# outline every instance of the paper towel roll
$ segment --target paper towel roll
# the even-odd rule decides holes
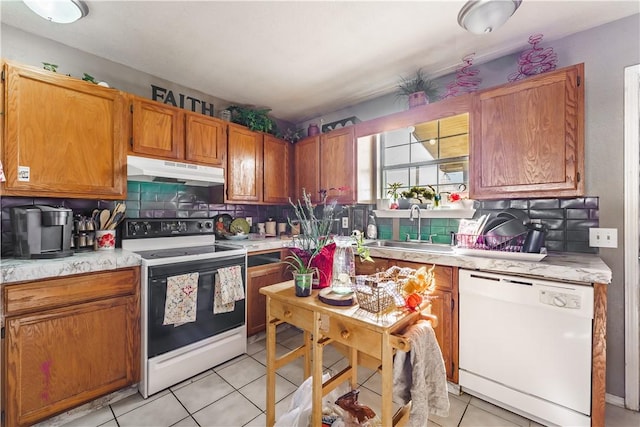
[[[267,235],[276,235],[276,222],[274,221],[267,221],[265,224],[265,230]]]

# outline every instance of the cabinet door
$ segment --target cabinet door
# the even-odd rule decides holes
[[[438,317],[438,326],[434,328],[435,335],[441,350],[443,357],[448,380],[457,383],[458,379],[458,372],[457,368],[458,358],[458,318],[456,304],[458,288],[457,285],[457,268],[437,265],[434,272],[436,290],[432,293],[431,308],[431,312]],[[389,260],[389,264],[418,269],[424,265],[429,269],[433,264],[425,264],[413,262],[396,260]]]
[[[295,199],[302,200],[303,190],[310,194],[312,202],[318,202],[320,186],[319,179],[320,175],[319,164],[319,158],[320,136],[313,136],[304,139],[298,142],[294,146],[294,155],[295,195]]]
[[[264,134],[264,146],[263,150],[264,156],[263,169],[264,177],[264,185],[263,201],[269,203],[288,204],[292,191],[291,156],[292,146],[289,142]]]
[[[259,289],[266,286],[278,283],[286,280],[283,276],[284,269],[282,264],[279,263],[275,264],[270,264],[262,266],[249,268],[247,272],[247,287],[248,291],[247,300],[247,335],[250,336],[266,330],[266,296],[259,293]]]
[[[337,199],[339,203],[355,203],[357,198],[356,177],[357,173],[356,160],[356,147],[353,127],[342,128],[322,135],[320,139],[320,188],[329,191],[329,197]],[[337,193],[337,188],[346,188],[346,189]]]
[[[185,146],[184,137],[184,111],[176,107],[162,104],[158,102],[137,97],[132,97],[132,132],[133,138],[131,150],[135,153],[158,157],[174,159],[183,159]]]
[[[130,296],[97,301],[18,317],[7,317],[6,322],[5,352],[6,360],[5,395],[13,397],[7,400],[5,409],[7,426],[27,426],[60,412],[89,401],[138,381],[139,353],[139,318],[134,315],[138,310],[138,299]]]
[[[518,82],[479,92],[475,98],[472,119],[472,136],[470,194],[472,198],[484,199],[512,197],[572,197],[584,195],[584,102],[583,63],[556,71],[546,73]]]
[[[389,260],[382,258],[372,258],[374,262],[366,261],[361,261],[358,255],[355,258],[355,266],[356,274],[361,275],[369,275],[378,272],[387,270],[389,266]]]
[[[226,122],[212,117],[205,116],[201,114],[189,112],[185,112],[185,160],[216,166],[224,166],[226,158],[226,150],[227,146],[226,133]]]
[[[226,202],[262,202],[263,184],[263,134],[251,131],[245,127],[229,123],[228,134],[228,160],[226,185],[227,189]]]
[[[6,80],[4,85],[5,111],[5,137],[2,149],[2,160],[7,181],[2,186],[3,194],[45,197],[61,197],[99,199],[121,199],[126,197],[126,164],[127,122],[126,101],[120,92],[73,78],[36,68],[7,63],[5,69]]]

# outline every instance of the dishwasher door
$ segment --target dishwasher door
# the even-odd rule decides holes
[[[591,378],[593,295],[593,287],[465,270],[460,270],[459,279],[459,385],[541,418],[562,425],[581,424],[591,413]]]

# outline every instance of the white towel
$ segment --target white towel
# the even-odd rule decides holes
[[[398,349],[394,358],[393,369],[393,388],[394,400],[405,404],[411,401],[411,407],[408,426],[421,427],[427,426],[429,413],[447,418],[449,411],[449,401],[444,361],[433,330],[429,321],[420,321],[406,329],[404,335],[411,342],[411,349],[407,358],[407,352]]]
[[[163,325],[178,324],[196,321],[197,301],[197,294],[199,274],[198,272],[168,277],[167,279],[165,305]]]
[[[245,298],[243,278],[242,277],[242,271],[240,266],[233,266],[219,269],[215,277],[214,302],[214,306],[213,310],[214,314],[224,313],[233,311],[235,306],[235,302]]]

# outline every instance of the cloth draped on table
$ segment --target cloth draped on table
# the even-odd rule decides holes
[[[240,266],[232,266],[218,269],[215,276],[214,305],[213,310],[214,314],[219,314],[233,311],[235,306],[235,302],[245,298],[244,287],[242,275],[242,271]]]
[[[412,427],[422,427],[427,426],[429,413],[444,417],[448,416],[450,406],[447,388],[446,371],[443,358],[432,327],[428,321],[420,321],[408,327],[403,334],[411,343],[411,349],[408,353],[401,350],[396,351],[393,364],[393,390],[394,400],[403,404],[411,402],[411,406],[408,425]]]
[[[197,300],[199,273],[195,272],[176,276],[171,276],[167,278],[165,304],[163,325],[175,325],[196,321]]]

